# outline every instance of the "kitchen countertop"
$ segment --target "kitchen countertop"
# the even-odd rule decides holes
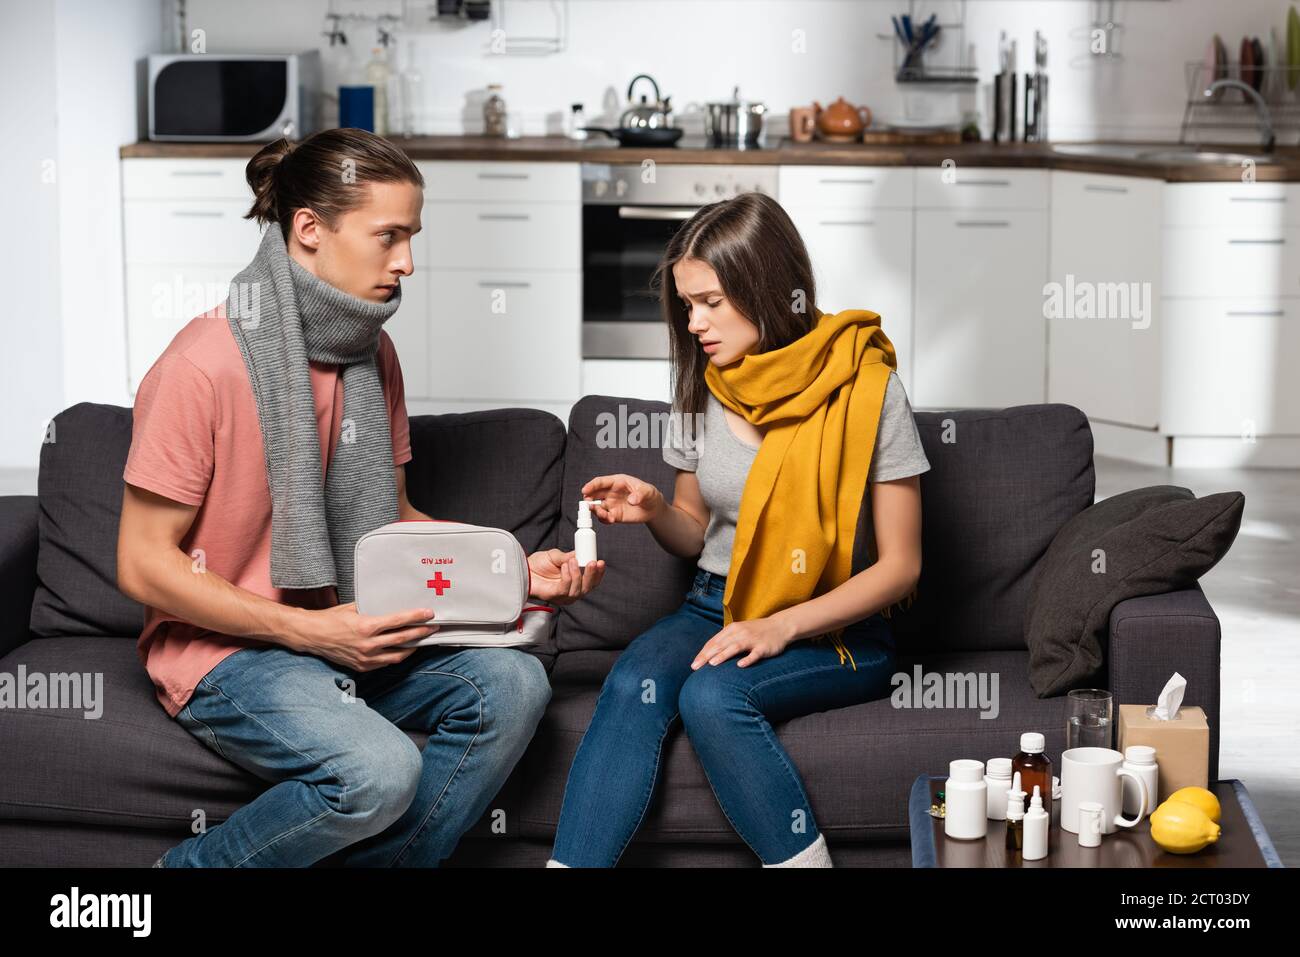
[[[1208,164],[1148,162],[1125,157],[1066,155],[1054,151],[1051,144],[978,142],[947,145],[889,145],[797,143],[783,137],[772,146],[748,149],[675,147],[661,148],[622,147],[597,133],[585,142],[557,136],[529,136],[505,139],[473,135],[446,135],[391,138],[415,160],[440,160],[638,163],[648,159],[661,163],[736,165],[806,165],[937,166],[947,158],[966,166],[1039,168],[1132,176],[1175,182],[1240,182],[1243,168],[1236,163]],[[194,143],[141,141],[121,147],[120,158],[251,158],[265,143]],[[1256,181],[1300,181],[1300,147],[1277,147],[1273,162],[1255,165]],[[1216,144],[1206,149],[1256,153],[1258,148],[1251,145],[1229,146]],[[1172,143],[1149,143],[1150,148],[1178,148]]]

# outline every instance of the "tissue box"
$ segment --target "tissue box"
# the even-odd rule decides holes
[[[1196,706],[1181,706],[1176,720],[1162,721],[1146,716],[1147,705],[1125,704],[1119,706],[1118,748],[1122,753],[1129,745],[1146,745],[1155,748],[1158,768],[1158,790],[1157,805],[1183,786],[1208,787],[1209,728],[1204,711]]]

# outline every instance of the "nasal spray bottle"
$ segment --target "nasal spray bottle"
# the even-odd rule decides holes
[[[1039,785],[1035,784],[1030,808],[1025,814],[1023,822],[1023,860],[1038,860],[1047,856],[1049,845],[1049,834],[1050,818],[1044,808]]]
[[[597,560],[597,552],[596,535],[593,527],[590,509],[593,506],[603,505],[603,500],[583,500],[579,502],[575,542],[576,560],[580,570],[585,570],[587,564]]]
[[[1012,787],[1007,791],[1008,805],[1006,813],[1005,849],[1009,851],[1023,851],[1023,841],[1025,810],[1024,801],[1026,794],[1021,788],[1021,779],[1020,772],[1016,771],[1013,775]]]

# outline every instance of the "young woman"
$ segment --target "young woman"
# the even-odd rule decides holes
[[[816,309],[813,272],[805,246],[783,208],[763,194],[751,193],[703,207],[676,233],[656,274],[671,341],[675,416],[704,412],[702,437],[683,429],[662,454],[677,470],[671,505],[654,485],[627,474],[599,476],[582,487],[583,496],[603,500],[599,521],[643,523],[669,553],[698,560],[694,582],[682,605],[630,642],[608,675],[570,772],[550,866],[614,866],[631,840],[651,801],[666,734],[679,717],[728,821],[766,866],[830,866],[830,858],[798,772],[773,731],[772,722],[885,697],[896,663],[887,609],[913,592],[921,564],[919,474],[929,468],[879,315],[861,309],[826,315]],[[866,569],[850,575],[855,532],[867,489]]]

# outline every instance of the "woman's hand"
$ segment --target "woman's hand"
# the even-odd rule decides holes
[[[648,523],[662,511],[665,505],[661,492],[653,485],[629,475],[620,473],[592,478],[581,490],[584,499],[602,499],[602,505],[592,507],[591,511],[603,524],[624,523]]]
[[[604,576],[605,563],[602,559],[588,564],[585,569],[579,569],[575,551],[565,552],[555,548],[536,552],[527,557],[532,577],[532,596],[559,605],[565,605],[573,603],[596,587]]]
[[[749,653],[736,664],[741,668],[755,661],[778,655],[796,638],[793,625],[774,617],[767,617],[733,623],[725,627],[701,647],[691,665],[692,672],[706,663],[716,665],[745,650]]]

